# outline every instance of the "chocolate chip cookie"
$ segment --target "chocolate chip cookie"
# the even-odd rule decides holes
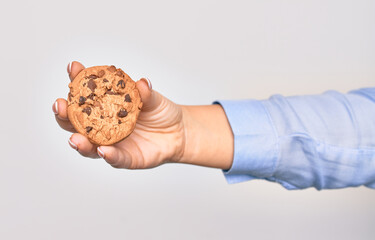
[[[122,70],[113,66],[98,66],[87,68],[81,71],[69,85],[70,91],[68,95],[68,117],[75,129],[80,133],[86,136],[93,143],[99,145],[111,145],[124,139],[134,130],[136,122],[142,106],[142,102],[134,81]]]

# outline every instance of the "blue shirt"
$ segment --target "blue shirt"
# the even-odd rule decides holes
[[[229,184],[256,179],[262,179],[277,182],[288,189],[301,189],[312,187],[319,189],[327,189],[353,187],[363,185],[375,189],[375,88],[366,88],[343,94],[336,91],[328,91],[320,95],[284,97],[276,94],[267,100],[261,100],[217,101],[224,109],[233,132],[234,138],[234,157],[232,167],[223,172]]]

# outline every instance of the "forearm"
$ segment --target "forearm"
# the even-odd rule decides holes
[[[181,163],[185,163],[223,169],[228,169],[231,167],[233,159],[233,134],[225,113],[221,106],[216,104],[214,105],[190,106],[181,106],[183,111],[183,118],[185,130],[185,146],[183,155],[180,161]]]

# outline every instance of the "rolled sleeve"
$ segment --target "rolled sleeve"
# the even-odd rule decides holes
[[[236,183],[256,179],[266,179],[272,176],[277,164],[278,156],[277,135],[275,129],[268,113],[261,101],[253,100],[241,100],[237,101],[229,100],[217,101],[213,104],[220,104],[224,110],[233,132],[234,138],[234,156],[232,165],[230,169],[223,171],[225,177],[228,183]]]

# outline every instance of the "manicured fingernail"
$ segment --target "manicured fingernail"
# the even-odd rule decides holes
[[[149,89],[152,90],[152,85],[150,79],[146,78]]]
[[[71,72],[71,63],[70,61],[67,67],[67,71],[69,75]]]
[[[78,148],[76,144],[74,144],[69,138],[68,142],[71,147],[76,150],[78,150]]]
[[[97,152],[100,157],[104,159],[105,156],[104,153],[100,148],[101,147],[97,147]]]
[[[59,114],[58,113],[58,103],[56,100],[52,107],[52,109],[55,115]]]

